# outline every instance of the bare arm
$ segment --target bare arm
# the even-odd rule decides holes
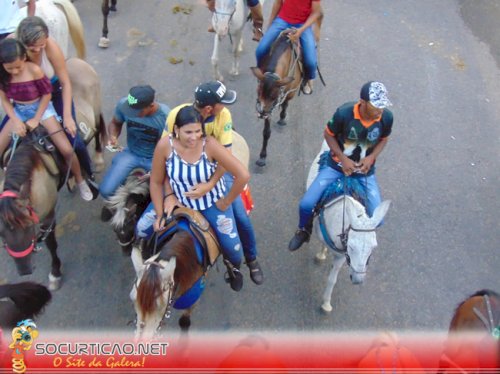
[[[27,6],[27,16],[34,16],[36,11],[36,0],[29,0]]]
[[[297,29],[296,33],[292,34],[289,35],[289,37],[293,42],[297,42],[299,39],[301,35],[307,28],[311,26],[319,20],[322,21],[323,13],[321,6],[319,1],[314,1],[313,0],[312,5],[311,13],[305,22],[301,27]]]
[[[347,157],[342,151],[338,142],[334,136],[330,135],[326,129],[325,129],[324,133],[324,137],[332,153],[340,160],[344,174],[348,176],[355,172],[358,168],[355,162]]]
[[[388,137],[381,139],[377,145],[375,147],[370,155],[360,160],[359,164],[357,165],[360,171],[365,174],[369,171],[371,167],[388,142]]]
[[[64,55],[57,43],[53,38],[49,37],[47,40],[46,52],[48,58],[54,69],[55,73],[59,79],[62,89],[63,111],[63,125],[73,137],[75,136],[77,131],[75,122],[72,116],[71,108],[72,100],[72,90],[71,83],[67,69]]]
[[[119,122],[113,115],[113,117],[111,121],[108,126],[108,131],[109,143],[113,146],[118,146],[118,137],[120,136],[123,124],[123,122]]]
[[[39,126],[42,117],[51,99],[52,95],[49,93],[42,96],[39,103],[38,108],[33,118],[27,120],[26,125],[32,130]],[[27,63],[27,68],[29,68],[33,75],[33,79],[36,80],[44,78],[44,74],[40,67],[33,63]]]
[[[207,154],[210,158],[214,159],[226,170],[234,176],[234,182],[232,187],[225,197],[217,201],[217,207],[224,212],[240,194],[250,179],[250,175],[247,169],[230,153],[212,137],[207,137],[206,150],[207,148]]]
[[[268,27],[268,30],[274,20],[277,16],[282,6],[283,2],[283,0],[275,0],[269,17],[267,29]]]
[[[26,135],[26,127],[22,121],[16,116],[14,109],[10,101],[7,97],[5,93],[5,92],[0,89],[0,99],[2,103],[2,105],[6,114],[10,119],[10,121],[13,121],[14,127],[14,132],[20,136],[22,137]]]

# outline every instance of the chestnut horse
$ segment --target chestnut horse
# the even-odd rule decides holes
[[[0,327],[7,329],[11,329],[15,327],[19,321],[27,319],[33,319],[42,312],[44,308],[50,301],[52,297],[50,291],[44,286],[40,284],[32,282],[23,282],[21,283],[0,285]]]
[[[492,290],[483,289],[475,293],[458,305],[450,323],[448,339],[439,363],[441,374],[450,373],[474,373],[478,371],[485,372],[500,368],[500,295]]]
[[[258,80],[256,109],[260,118],[264,118],[263,143],[259,158],[255,163],[259,166],[265,166],[267,154],[267,146],[271,133],[270,122],[270,118],[275,107],[281,106],[280,119],[277,123],[282,126],[286,126],[286,113],[289,102],[300,88],[302,80],[302,59],[300,49],[298,45],[292,45],[287,35],[288,30],[284,30],[280,35],[273,43],[269,53],[262,60],[261,66],[257,67],[252,67],[251,70]]]

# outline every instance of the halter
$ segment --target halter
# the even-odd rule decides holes
[[[39,222],[39,218],[33,208],[29,205],[25,208],[27,208],[30,217],[34,224],[32,225],[33,231],[33,237],[29,246],[25,249],[21,251],[15,251],[8,246],[7,243],[4,243],[4,248],[8,251],[9,255],[15,258],[23,258],[27,256],[35,249],[36,237],[36,232],[35,227]],[[7,190],[0,193],[0,199],[5,198],[12,198],[16,199],[19,198],[19,194],[14,191]],[[46,237],[45,235],[43,241]]]
[[[168,290],[169,294],[169,298],[166,306],[164,314],[157,327],[156,328],[154,335],[159,335],[164,325],[166,325],[166,321],[171,317],[171,309],[174,302],[174,296],[177,290],[178,285],[173,282],[175,281],[169,281],[167,285],[167,289],[162,288],[163,293]],[[156,266],[162,269],[165,267],[156,261],[159,255],[159,252],[153,256],[143,263],[147,266]],[[145,320],[138,320],[137,315],[134,323],[137,327],[139,333],[143,333],[142,332],[145,326]],[[136,277],[134,284],[137,291],[137,285],[140,280]]]
[[[223,15],[229,16],[228,25],[228,32],[231,44],[232,44],[232,39],[231,34],[229,29],[230,27],[231,21],[236,11],[236,0],[233,1],[234,9],[231,13],[218,11],[217,9],[214,10],[214,14],[216,19],[216,23],[218,23],[217,15],[218,17],[218,15],[225,16]]]

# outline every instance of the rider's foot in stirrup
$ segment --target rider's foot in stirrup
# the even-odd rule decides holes
[[[235,291],[240,291],[243,285],[243,276],[239,270],[239,266],[231,264],[226,258],[224,262],[227,268],[227,271],[225,275],[225,281],[230,284],[231,288]]]
[[[92,192],[86,182],[87,181],[82,181],[82,182],[78,184],[79,189],[81,198],[86,201],[92,201],[94,197],[94,196]]]
[[[301,247],[304,242],[309,242],[310,237],[310,233],[305,229],[301,228],[299,228],[295,233],[294,237],[291,240],[288,247],[290,251],[295,251]]]

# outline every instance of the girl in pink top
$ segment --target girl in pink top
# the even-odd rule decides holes
[[[38,65],[27,60],[26,48],[16,39],[8,38],[0,41],[0,97],[4,110],[10,119],[0,133],[0,154],[1,156],[9,144],[11,132],[22,137],[26,135],[26,131],[34,129],[41,123],[47,130],[53,142],[67,162],[78,184],[81,197],[88,202],[94,198],[91,190],[82,176],[78,159],[74,155],[73,149],[55,116],[56,112],[50,100],[52,88],[51,84]]]

